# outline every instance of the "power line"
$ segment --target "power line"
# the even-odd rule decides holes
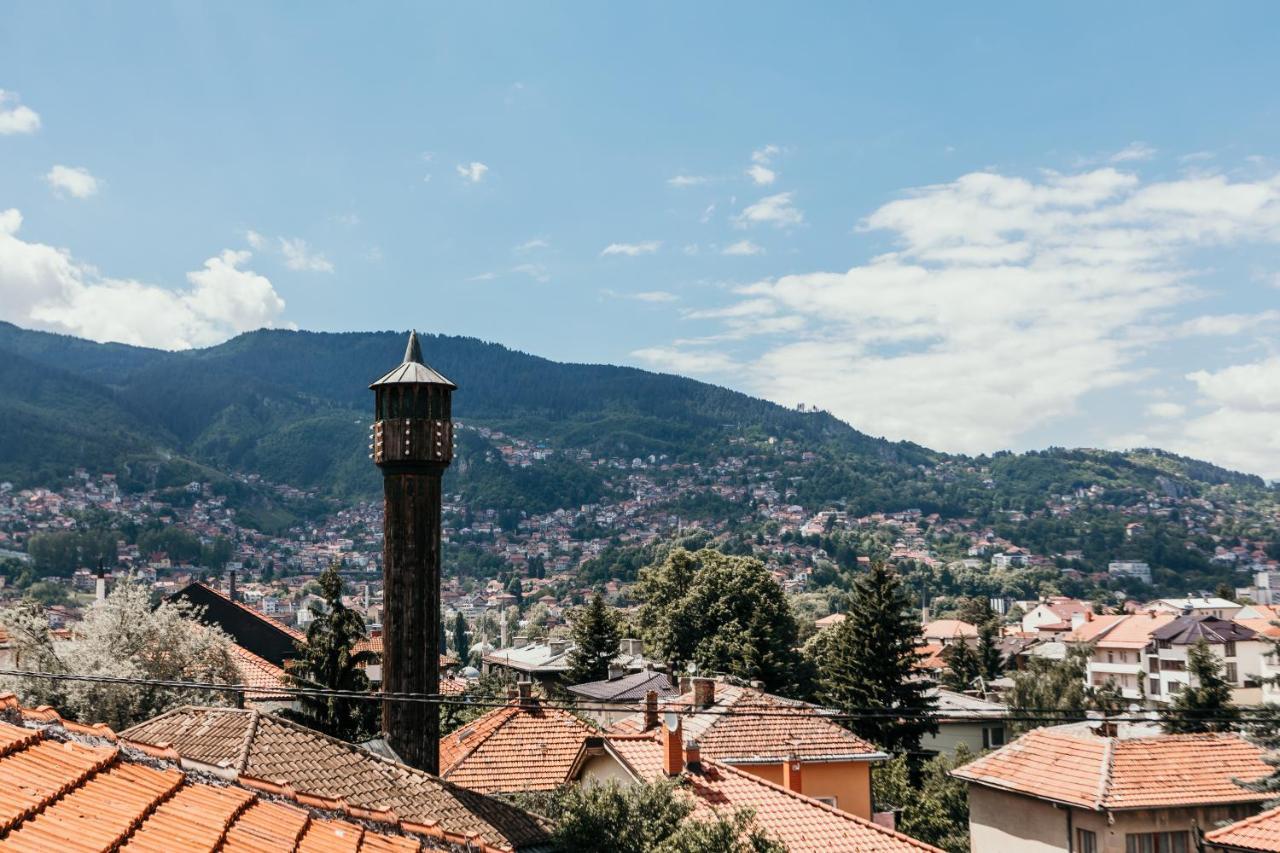
[[[1048,708],[1033,708],[991,712],[955,711],[921,708],[887,709],[848,709],[834,712],[816,708],[788,710],[754,704],[740,703],[732,708],[659,707],[659,711],[731,717],[824,720],[836,722],[878,719],[1024,723],[1123,722],[1148,723],[1158,722],[1159,718],[1129,711],[1112,715],[1088,716],[1089,713]],[[260,688],[247,685],[116,676],[58,673],[29,670],[0,670],[0,676],[51,680],[230,693],[266,699],[331,698],[381,702],[388,701],[414,702],[447,707],[502,708],[511,706],[513,699],[470,699],[442,694],[390,693],[314,688]],[[1203,716],[1194,711],[1169,709],[1158,713],[1162,717],[1174,717],[1208,723],[1234,723],[1243,725],[1267,721],[1266,717],[1252,715],[1270,713],[1265,709],[1241,708],[1238,716]],[[580,713],[584,710],[612,710],[644,712],[644,704],[593,702],[586,708],[549,702],[535,697],[538,708]]]

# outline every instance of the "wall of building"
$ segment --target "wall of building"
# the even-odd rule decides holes
[[[971,853],[1054,853],[1067,850],[1067,812],[1043,801],[974,784],[969,784],[970,834]]]
[[[872,817],[871,782],[871,763],[862,761],[851,762],[802,762],[800,794],[816,798],[833,798],[835,807],[868,820]],[[769,764],[734,765],[739,769],[781,786],[783,782],[783,768],[781,763]]]
[[[971,783],[969,790],[971,853],[1004,853],[1008,851],[1039,853],[1074,850],[1078,831],[1082,829],[1094,832],[1099,853],[1126,853],[1126,837],[1132,833],[1188,831],[1188,850],[1194,850],[1195,827],[1210,828],[1219,822],[1238,820],[1256,813],[1259,807],[1253,805],[1221,806],[1216,807],[1102,812],[1078,808],[1056,807],[1048,802]],[[1068,812],[1070,816],[1072,847],[1068,847]]]
[[[1003,728],[1003,723],[964,722],[940,723],[938,735],[926,735],[922,740],[922,749],[948,755],[954,754],[957,747],[962,744],[975,754],[981,753],[984,749],[983,728]]]
[[[623,787],[636,783],[630,774],[609,754],[588,757],[583,763],[579,778],[584,784],[606,784],[613,780]]]

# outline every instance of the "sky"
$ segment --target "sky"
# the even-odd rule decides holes
[[[1280,50],[1274,50],[1280,7],[1269,3],[712,4],[72,3],[9,2],[0,13],[0,318],[23,326],[168,349],[207,346],[260,326],[322,330],[408,329],[474,336],[557,360],[630,365],[695,377],[784,403],[826,409],[867,433],[968,453],[1051,446],[1160,447],[1280,479]]]

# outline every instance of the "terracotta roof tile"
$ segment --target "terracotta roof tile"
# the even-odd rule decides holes
[[[1248,791],[1232,780],[1254,780],[1271,773],[1260,749],[1234,734],[1165,735],[1139,738],[1101,738],[1075,725],[1033,730],[1000,749],[952,772],[955,776],[969,781],[1087,808],[1116,810],[1199,804],[1265,801],[1269,796]]]
[[[547,825],[527,812],[440,778],[375,755],[363,749],[274,716],[253,710],[184,707],[167,713],[125,731],[121,737],[157,745],[171,744],[184,758],[230,770],[245,778],[288,786],[295,792],[376,811],[391,810],[399,819],[424,824],[437,822],[443,830],[460,836],[475,833],[495,846],[506,843],[519,847],[544,843],[547,837]]]
[[[1205,840],[1213,844],[1240,850],[1257,851],[1261,853],[1280,853],[1280,806],[1251,817],[1206,833]]]
[[[257,655],[240,645],[233,643],[229,647],[242,684],[255,689],[245,694],[247,698],[282,695],[283,691],[287,686],[284,669]]]
[[[566,711],[545,707],[535,698],[522,705],[518,699],[487,714],[456,732],[442,737],[440,743],[441,776],[451,782],[485,793],[520,791],[551,790],[566,782],[585,739],[598,732],[591,725]]]
[[[113,849],[142,851],[223,850],[233,853],[283,853],[287,851],[405,853],[423,848],[412,823],[400,821],[394,814],[355,809],[338,799],[326,815],[318,815],[304,808],[261,800],[261,794],[242,785],[201,782],[162,757],[167,751],[151,748],[145,763],[127,741],[120,747],[108,738],[71,731],[57,722],[41,722],[38,730],[0,723],[0,813],[6,821],[0,851],[77,853]],[[424,828],[433,839],[494,853],[511,847],[489,843],[469,833],[449,832],[438,825]],[[278,796],[296,796],[278,786],[269,792]],[[339,808],[353,819],[345,820],[331,816]],[[12,696],[4,696],[0,703],[11,708]],[[30,717],[45,718],[45,712],[32,712]]]
[[[756,825],[795,853],[810,851],[858,851],[862,853],[941,853],[936,848],[772,783],[725,763],[706,758],[704,753],[699,771],[685,770],[681,777],[682,789],[695,799],[695,816],[708,817],[713,813],[730,813],[746,807],[753,811]],[[662,748],[656,736],[650,735],[607,736],[607,748],[625,763],[638,778],[648,780],[659,778],[663,773]]]
[[[714,705],[702,712],[694,705],[694,693],[687,693],[662,703],[661,710],[676,710],[682,713],[682,724],[686,737],[697,742],[704,756],[731,763],[767,762],[777,764],[793,754],[807,759],[832,758],[877,760],[886,757],[877,747],[825,717],[822,710],[810,704],[768,694],[752,688],[716,683]],[[642,725],[642,715],[638,714],[624,719],[610,729],[611,733],[639,732]],[[762,713],[752,717],[753,710]]]

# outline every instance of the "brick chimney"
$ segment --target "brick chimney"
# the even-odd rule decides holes
[[[236,569],[229,569],[228,598],[233,601],[237,601],[236,574]]]
[[[681,695],[690,692],[691,688],[691,678],[686,675],[679,676],[678,684],[678,688]]]
[[[699,746],[696,741],[690,740],[685,743],[683,752],[685,769],[698,773],[701,769]]]
[[[684,760],[683,737],[682,726],[680,716],[673,712],[666,712],[661,735],[661,741],[663,749],[663,769],[666,776],[671,777],[680,775],[683,770]]]
[[[713,705],[715,700],[715,683],[714,679],[703,677],[695,677],[692,681],[694,696],[694,706],[701,708],[707,708]]]
[[[509,685],[507,688],[506,695],[509,702],[519,698],[520,692],[518,687],[514,685]]]
[[[803,793],[802,788],[802,767],[801,762],[797,756],[793,754],[783,763],[783,778],[782,785],[789,790],[799,793]]]
[[[521,706],[525,708],[531,708],[533,703],[532,696],[532,682],[528,681],[520,681],[517,685],[518,694]]]
[[[658,712],[658,696],[657,691],[651,690],[645,693],[644,706],[644,721],[643,730],[648,731],[657,727],[659,723]]]

